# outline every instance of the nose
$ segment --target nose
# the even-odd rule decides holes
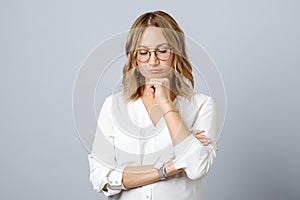
[[[148,53],[150,54],[149,62],[149,65],[154,66],[159,64],[159,60],[156,55],[155,52],[156,51],[152,51]]]

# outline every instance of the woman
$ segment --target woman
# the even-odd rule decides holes
[[[201,199],[201,179],[209,170],[216,155],[216,109],[211,97],[201,94],[193,93],[194,82],[191,65],[188,60],[185,45],[184,34],[174,19],[167,13],[160,11],[146,13],[137,18],[132,26],[127,38],[126,47],[127,61],[123,69],[123,92],[112,95],[106,99],[99,114],[97,131],[94,139],[93,150],[89,156],[90,170],[90,180],[95,190],[103,193],[111,199],[145,199],[166,200],[170,199],[188,200]],[[107,139],[113,145],[113,150],[109,153],[99,145],[98,134],[104,134]],[[122,117],[124,113],[128,113],[128,117]],[[105,159],[99,159],[104,154]]]

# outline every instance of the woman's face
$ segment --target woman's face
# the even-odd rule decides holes
[[[137,55],[136,59],[138,67],[142,75],[148,80],[152,78],[171,78],[172,74],[172,61],[174,56],[172,52],[172,49],[168,42],[162,33],[162,29],[157,27],[147,27],[144,31],[141,37],[140,42],[137,49]]]

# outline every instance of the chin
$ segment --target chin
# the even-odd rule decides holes
[[[170,79],[170,74],[165,74],[162,73],[158,74],[147,74],[147,76],[145,76],[149,79],[160,78],[166,78]]]

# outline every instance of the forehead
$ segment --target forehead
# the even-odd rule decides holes
[[[141,36],[140,43],[139,41],[139,46],[151,47],[154,48],[162,44],[164,44],[168,43],[167,39],[164,36],[162,32],[162,29],[157,27],[146,27],[142,35]]]

